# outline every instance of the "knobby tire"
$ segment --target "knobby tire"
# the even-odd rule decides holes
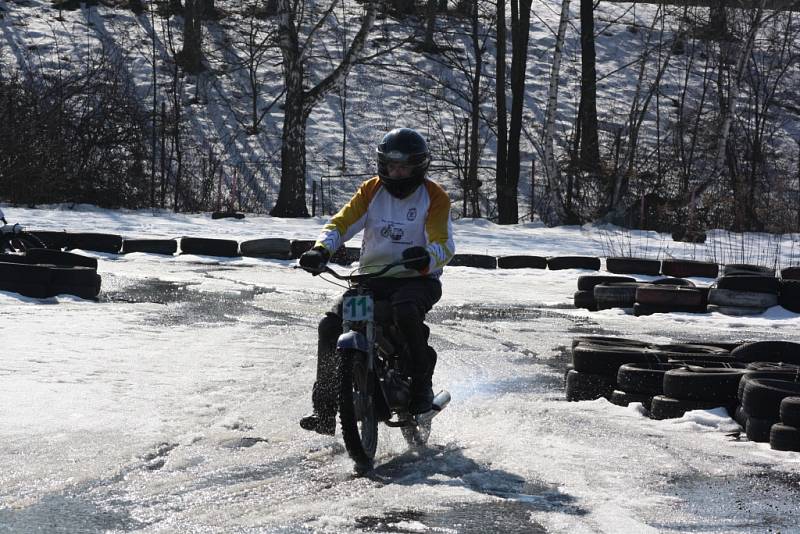
[[[353,350],[341,350],[339,354],[339,375],[340,379],[339,408],[342,433],[346,449],[356,465],[357,471],[364,472],[372,469],[378,438],[378,422],[373,395],[379,394],[377,382],[366,370],[366,354]]]

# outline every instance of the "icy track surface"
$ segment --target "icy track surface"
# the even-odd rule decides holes
[[[562,532],[566,533],[735,532],[797,532],[800,521],[800,454],[780,452],[737,438],[738,427],[723,410],[691,412],[678,420],[652,421],[635,405],[624,409],[602,400],[569,404],[564,400],[562,380],[571,338],[583,334],[621,335],[659,342],[710,339],[800,339],[798,316],[775,308],[760,318],[675,314],[637,318],[615,309],[592,314],[570,306],[578,271],[446,269],[443,298],[428,318],[439,357],[434,386],[450,389],[454,401],[435,422],[428,449],[408,452],[399,431],[382,427],[376,469],[370,477],[356,477],[338,434],[333,439],[301,431],[296,422],[308,410],[315,369],[316,323],[339,288],[292,268],[288,261],[135,254],[120,256],[86,253],[98,257],[104,287],[98,303],[65,296],[41,301],[0,292],[2,351],[0,370],[0,532]],[[265,217],[212,224],[205,218],[4,209],[8,219],[39,227],[119,232],[129,236],[313,237],[321,221],[280,221]],[[584,229],[517,228],[518,235],[492,225],[464,222],[455,225],[460,252],[501,252],[522,242],[536,255],[599,253],[596,238]]]

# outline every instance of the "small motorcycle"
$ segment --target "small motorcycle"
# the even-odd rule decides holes
[[[424,446],[430,434],[432,419],[442,411],[450,401],[450,394],[443,390],[434,397],[431,411],[411,416],[408,411],[409,397],[409,379],[404,370],[404,363],[399,349],[402,345],[398,331],[393,321],[389,302],[375,299],[366,281],[381,276],[404,262],[386,264],[374,272],[342,275],[327,266],[317,271],[309,271],[315,274],[328,274],[339,280],[347,282],[349,289],[344,293],[342,307],[343,333],[337,341],[338,383],[338,408],[345,447],[355,463],[356,472],[362,474],[372,470],[378,441],[378,422],[400,429],[408,444],[413,447]]]

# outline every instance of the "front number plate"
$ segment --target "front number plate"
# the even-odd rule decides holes
[[[342,309],[344,320],[353,322],[362,321],[369,321],[373,319],[373,301],[372,296],[365,295],[344,297]]]

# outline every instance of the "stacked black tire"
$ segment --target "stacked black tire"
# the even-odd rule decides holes
[[[748,372],[742,379],[738,390],[739,404],[735,419],[745,430],[749,440],[759,442],[770,442],[772,447],[781,450],[800,450],[800,441],[798,437],[795,401],[789,400],[782,412],[781,407],[784,399],[800,396],[800,344],[783,341],[763,341],[742,345],[731,353],[736,360],[747,364]]]
[[[724,265],[721,270],[721,275],[710,290],[708,297],[708,311],[735,316],[761,315],[769,308],[778,304],[779,300],[778,296],[780,285],[773,269],[767,267],[744,264]]]
[[[602,397],[622,406],[639,401],[652,419],[678,418],[691,410],[724,407],[742,427],[750,441],[767,442],[776,450],[800,451],[800,344],[782,341],[768,341],[744,343],[716,342],[665,345],[651,344],[632,339],[596,336],[582,336],[574,339],[572,345],[572,363],[564,376],[567,401],[595,400]]]
[[[25,255],[4,254],[0,260],[0,290],[13,292],[27,297],[38,298],[46,298],[64,294],[74,295],[84,299],[94,299],[98,296],[101,285],[101,278],[97,271],[97,259],[62,251],[45,249],[29,249]]]

